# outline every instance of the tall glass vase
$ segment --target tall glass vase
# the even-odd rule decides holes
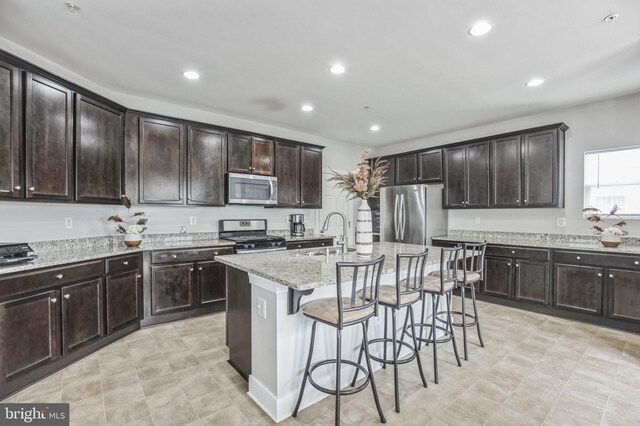
[[[357,211],[356,234],[356,252],[359,257],[371,257],[373,249],[372,243],[373,245],[372,220],[371,209],[366,199],[363,199]]]

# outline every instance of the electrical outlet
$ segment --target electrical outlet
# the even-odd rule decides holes
[[[190,225],[196,225],[197,223],[197,217],[195,216],[190,216],[189,221],[190,221]]]
[[[476,218],[475,216],[475,222],[476,224],[480,224],[481,222],[481,217],[477,216]]]
[[[73,227],[73,222],[72,217],[65,217],[65,229],[72,229]]]
[[[260,297],[257,297],[257,315],[263,319],[267,319],[267,304],[266,300]]]
[[[565,227],[566,225],[566,217],[558,217],[557,220],[557,226],[560,227]]]

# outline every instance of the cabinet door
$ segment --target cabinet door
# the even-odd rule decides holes
[[[395,184],[395,157],[383,157],[388,163],[388,169],[386,175],[387,179],[383,185],[381,186],[385,187],[390,186],[394,186]]]
[[[152,302],[151,311],[152,315],[156,315],[192,309],[194,306],[194,263],[185,263],[160,266],[152,266],[151,271],[152,275],[151,280],[151,294]]]
[[[139,190],[140,204],[184,204],[184,187],[183,126],[176,123],[146,118],[140,118],[139,155]]]
[[[253,174],[266,175],[274,175],[274,141],[257,138],[252,138],[252,165],[251,170]]]
[[[416,183],[418,178],[417,161],[417,154],[410,154],[408,155],[403,155],[396,157],[395,184],[398,185],[412,184]]]
[[[75,113],[76,121],[75,125],[76,137],[76,201],[103,202],[120,204],[122,190],[123,132],[123,113],[93,100],[76,94]]]
[[[442,167],[442,149],[423,152],[418,154],[418,181],[424,183],[440,182],[443,180]]]
[[[299,145],[295,145],[278,142],[276,146],[276,176],[278,180],[278,206],[300,206],[300,191],[301,181],[300,174],[301,148]]]
[[[139,320],[139,316],[140,272],[137,270],[107,277],[105,285],[106,317],[106,333],[110,334]]]
[[[555,264],[555,305],[557,308],[570,310],[595,315],[601,315],[602,311],[603,279],[603,268],[572,265]]]
[[[474,208],[480,208],[489,207],[490,198],[489,193],[490,186],[489,181],[489,145],[487,141],[482,143],[469,145],[465,147],[466,151],[465,155],[466,173],[466,202],[465,207]]]
[[[238,173],[250,173],[252,168],[252,154],[251,137],[242,135],[230,134],[228,136],[228,154],[227,152],[228,171]]]
[[[102,278],[65,287],[62,288],[62,332],[63,354],[66,354],[84,346],[98,339],[103,335],[102,316]]]
[[[198,128],[190,126],[188,130],[187,155],[187,203],[194,205],[210,205],[219,206],[224,205],[224,192],[225,184],[224,180],[225,166],[225,134],[214,129]]]
[[[549,262],[542,262],[516,259],[515,268],[515,300],[537,303],[548,305],[550,300],[550,279]]]
[[[72,168],[73,146],[72,130],[73,126],[72,93],[69,89],[40,77],[36,75],[27,74],[26,85],[26,119],[25,126],[26,148],[26,194],[28,198],[41,199],[72,200]]]
[[[521,207],[522,180],[521,159],[521,137],[518,135],[491,141],[491,173],[492,193],[491,206],[499,208],[517,207]]]
[[[525,207],[552,207],[559,206],[559,147],[557,130],[548,130],[539,132],[524,134],[523,139],[524,197],[523,203]]]
[[[24,195],[23,183],[21,179],[21,161],[22,157],[21,130],[21,102],[20,69],[0,61],[0,198],[18,198]]]
[[[512,296],[513,268],[512,260],[507,258],[491,257],[487,256],[485,259],[485,276],[483,288],[483,293],[498,297],[511,298]]]
[[[60,354],[59,340],[60,336],[59,322],[60,310],[59,291],[54,290],[0,304],[0,382],[5,382],[25,373],[59,358]]]
[[[226,266],[218,261],[199,262],[198,265],[199,304],[202,306],[218,301],[224,300],[226,297]]]
[[[317,149],[302,147],[301,158],[301,174],[302,178],[301,187],[301,203],[302,207],[317,208],[322,208],[322,151]]]
[[[445,181],[444,202],[445,207],[464,207],[466,204],[465,181],[465,147],[457,147],[455,148],[449,148],[444,150]]]
[[[620,319],[629,321],[640,322],[640,272],[627,271],[610,269],[607,276],[608,292],[608,316],[615,319]]]

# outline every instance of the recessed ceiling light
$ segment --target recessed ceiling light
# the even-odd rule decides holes
[[[183,76],[188,79],[195,80],[200,78],[198,77],[200,77],[198,73],[194,71],[185,71],[184,73],[183,71]]]
[[[302,105],[301,110],[305,112],[309,112],[313,111],[314,107],[312,105],[306,104],[304,105]]]
[[[72,2],[65,2],[65,5],[71,13],[75,13],[73,12],[80,10],[79,6]]]
[[[608,15],[604,18],[604,22],[611,22],[618,18],[620,16],[618,13],[615,13]]]
[[[346,70],[346,69],[342,64],[338,63],[336,63],[329,68],[329,71],[333,74],[338,75],[343,74]]]
[[[545,80],[541,78],[533,78],[525,83],[525,86],[530,87],[534,87],[539,86],[543,84]]]
[[[376,132],[380,130],[380,126],[378,125],[372,125],[370,128],[371,131]]]
[[[481,21],[476,23],[469,29],[468,33],[472,36],[481,36],[487,34],[492,29],[492,25],[489,23],[485,21]]]

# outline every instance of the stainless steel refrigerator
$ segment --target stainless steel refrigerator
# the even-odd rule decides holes
[[[396,242],[423,245],[431,245],[431,238],[435,236],[446,235],[448,223],[447,211],[442,208],[442,185],[408,185],[382,188],[380,192],[380,207],[381,241]]]

